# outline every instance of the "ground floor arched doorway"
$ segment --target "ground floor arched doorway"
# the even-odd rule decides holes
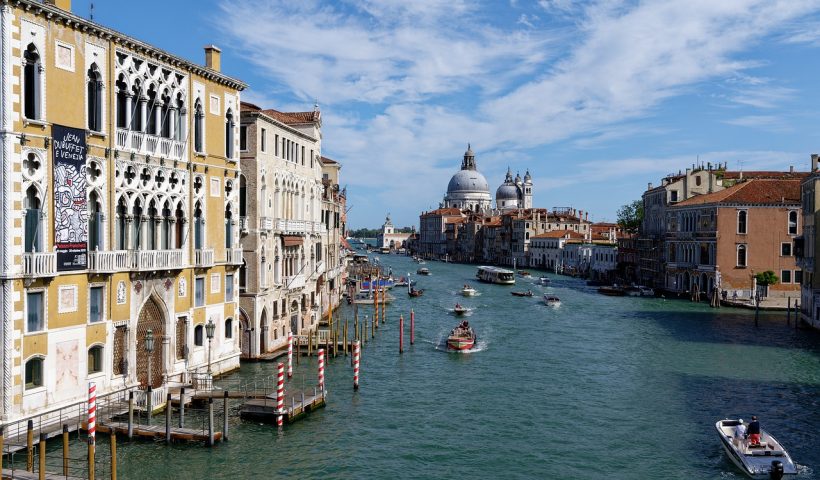
[[[251,357],[251,352],[252,348],[251,344],[252,340],[252,333],[247,316],[244,311],[240,309],[239,321],[240,333],[239,337],[241,356],[242,359],[247,359]]]
[[[260,319],[260,327],[259,342],[260,354],[266,353],[268,347],[267,336],[268,326],[267,313],[265,309],[263,309]]]
[[[138,382],[142,385],[154,388],[160,387],[163,382],[164,367],[163,340],[166,334],[165,329],[165,318],[162,308],[154,298],[149,298],[143,307],[138,318],[136,333],[136,341],[137,349],[136,353],[137,363],[136,373]],[[149,354],[146,349],[145,336],[150,329],[153,339],[153,351]],[[149,356],[151,373],[149,380]]]

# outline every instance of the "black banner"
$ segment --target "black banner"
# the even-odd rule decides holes
[[[86,165],[87,144],[85,130],[53,124],[52,128],[53,144],[54,218],[55,243],[57,254],[57,271],[82,270],[87,268],[88,224]]]

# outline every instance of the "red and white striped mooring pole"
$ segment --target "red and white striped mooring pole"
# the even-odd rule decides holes
[[[288,332],[288,350],[287,354],[288,364],[287,375],[289,380],[292,376],[293,372],[293,361],[292,363],[293,355],[293,336],[292,332]]]
[[[324,378],[324,356],[325,352],[324,349],[318,349],[318,383],[319,389],[323,392],[325,387]]]
[[[96,384],[93,382],[89,382],[88,391],[88,419],[87,417],[89,441],[91,444],[95,444],[96,424]]]
[[[284,401],[284,364],[280,362],[278,365],[277,394],[277,426],[283,426]]]
[[[359,369],[360,347],[360,341],[355,341],[353,347],[353,359],[354,381],[354,390],[358,390],[359,386]]]

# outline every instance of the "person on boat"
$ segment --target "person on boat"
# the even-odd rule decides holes
[[[746,425],[744,424],[742,419],[738,419],[738,424],[735,428],[733,442],[736,448],[741,448],[745,447],[745,442],[747,430]]]
[[[462,308],[462,306],[458,303],[456,303],[455,308],[457,310],[463,309]]]
[[[528,290],[527,293],[528,296],[532,296],[532,294],[531,290]]]
[[[756,416],[752,416],[752,420],[749,424],[747,428],[749,443],[752,446],[760,446],[760,424]]]

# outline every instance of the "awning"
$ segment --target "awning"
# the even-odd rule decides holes
[[[284,246],[286,247],[295,246],[299,246],[303,244],[303,237],[300,236],[290,235],[283,236]]]

